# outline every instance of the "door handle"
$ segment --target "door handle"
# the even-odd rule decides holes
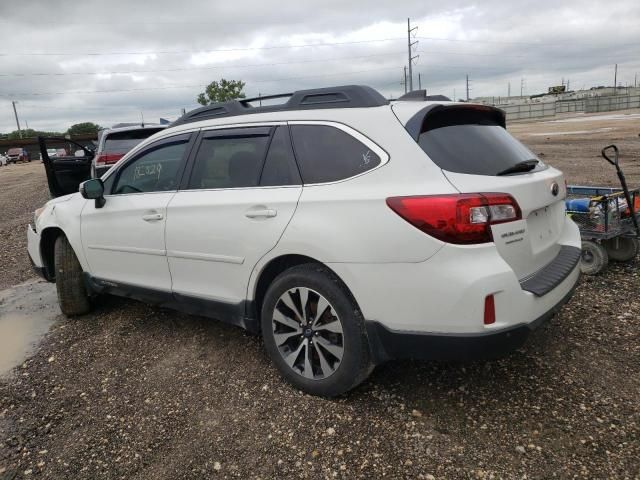
[[[160,213],[155,213],[153,214],[147,214],[142,216],[142,219],[147,222],[158,221],[163,219],[163,215]]]
[[[277,214],[277,210],[273,209],[262,209],[258,210],[250,210],[245,213],[246,218],[268,218],[275,217]]]

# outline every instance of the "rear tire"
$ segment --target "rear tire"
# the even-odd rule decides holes
[[[618,237],[606,241],[605,246],[609,259],[614,261],[623,262],[629,261],[635,258],[640,249],[640,244],[638,240],[633,238]]]
[[[348,290],[337,276],[325,267],[315,264],[307,264],[294,267],[280,274],[273,282],[267,291],[261,310],[261,327],[266,349],[272,361],[286,381],[295,387],[310,394],[326,397],[333,397],[349,391],[366,379],[373,369],[363,316]]]
[[[580,261],[580,266],[581,272],[587,275],[595,275],[602,271],[608,264],[608,256],[607,251],[601,243],[589,240],[584,240],[582,243],[582,253]]]
[[[73,316],[80,315],[90,312],[91,306],[83,276],[83,272],[75,253],[68,240],[64,235],[60,235],[56,240],[54,250],[55,274],[57,292],[60,308],[63,314],[67,316]]]

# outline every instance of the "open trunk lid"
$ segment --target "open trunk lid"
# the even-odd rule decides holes
[[[461,193],[507,193],[517,201],[522,213],[522,220],[498,224],[491,227],[495,245],[502,258],[508,263],[520,280],[525,279],[552,262],[560,251],[559,241],[562,235],[565,221],[565,205],[566,189],[562,173],[545,165],[537,156],[506,131],[504,114],[500,109],[480,105],[458,104],[431,104],[417,110],[412,116],[405,115],[405,127],[433,162],[439,166],[452,185]]]

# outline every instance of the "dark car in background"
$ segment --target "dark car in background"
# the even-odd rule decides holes
[[[25,148],[15,147],[17,148],[12,148],[7,151],[7,163],[16,163],[20,161],[30,162],[31,160],[28,152]]]
[[[100,177],[106,172],[129,151],[144,140],[154,134],[164,129],[168,125],[162,125],[152,124],[144,125],[118,124],[109,129],[106,129],[99,132],[98,145],[91,170],[91,177]]]

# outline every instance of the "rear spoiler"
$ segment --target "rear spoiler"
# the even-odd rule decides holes
[[[404,127],[416,142],[420,135],[425,129],[423,128],[428,119],[433,119],[433,124],[429,125],[429,129],[437,128],[443,126],[462,124],[494,124],[506,129],[506,113],[502,110],[498,108],[490,106],[471,104],[460,104],[459,103],[446,105],[438,104],[434,104],[426,106],[411,117]]]

